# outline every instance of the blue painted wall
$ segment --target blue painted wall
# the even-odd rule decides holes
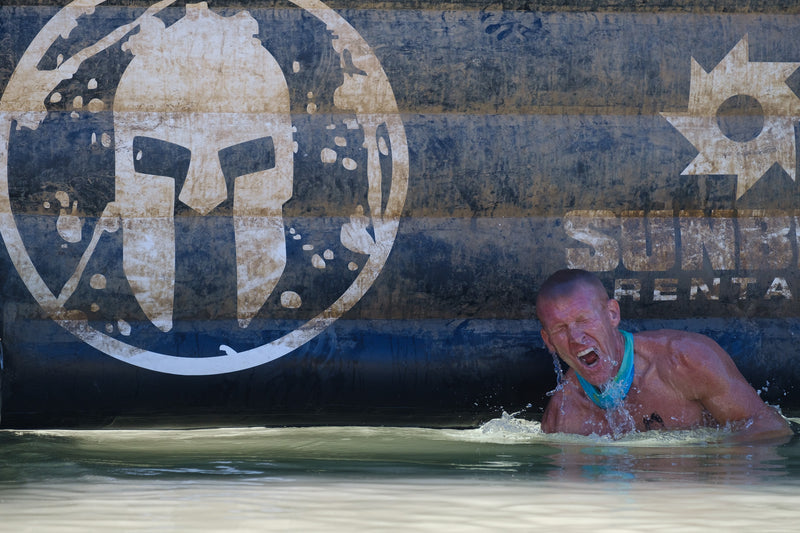
[[[161,330],[143,308],[125,263],[124,229],[105,230],[109,204],[120,202],[117,89],[134,56],[121,45],[139,28],[84,61],[73,75],[47,87],[44,114],[31,126],[8,99],[12,75],[24,71],[29,46],[64,5],[21,3],[0,6],[0,90],[4,90],[4,246],[0,255],[3,342],[2,425],[7,427],[283,424],[474,425],[507,411],[538,417],[555,380],[551,358],[544,349],[533,312],[537,287],[550,272],[570,265],[595,270],[621,304],[626,327],[633,330],[667,327],[703,332],[718,340],[765,399],[791,413],[800,407],[798,351],[800,275],[796,130],[800,119],[800,46],[795,36],[799,13],[790,3],[602,3],[578,9],[547,3],[326,2],[362,39],[381,71],[355,57],[356,47],[337,51],[336,31],[296,3],[288,2],[208,3],[214,13],[230,18],[245,9],[258,24],[255,36],[281,68],[287,84],[294,143],[291,198],[282,207],[286,260],[280,278],[246,328],[239,320],[236,247],[234,177],[227,175],[229,196],[210,213],[197,215],[175,198],[173,291],[169,301],[170,328]],[[149,2],[104,2],[45,47],[35,69],[49,72],[115,30],[142,17]],[[305,324],[317,329],[294,348],[270,361],[229,371],[223,356],[273,345]],[[337,102],[336,91],[348,80],[371,80],[362,97],[384,115],[373,138],[356,112]],[[144,367],[125,354],[139,350],[192,367],[193,361],[217,356],[221,370],[193,376]],[[360,206],[366,215],[365,234],[385,248],[366,254],[341,234]],[[191,158],[178,151],[164,158],[179,190]],[[184,4],[174,3],[156,14],[168,29],[186,16]],[[396,234],[379,228],[379,210],[395,214]],[[77,272],[81,274],[67,300],[48,307]],[[377,153],[380,184],[369,186],[369,156]],[[335,302],[353,286],[359,290],[341,310]],[[389,147],[369,152],[367,138],[382,139]],[[51,293],[30,287],[38,278]],[[375,96],[389,86],[392,99]],[[35,276],[19,260],[29,257]],[[299,307],[281,297],[297,295]],[[18,87],[38,83],[21,77]],[[360,277],[372,267],[375,279]]]

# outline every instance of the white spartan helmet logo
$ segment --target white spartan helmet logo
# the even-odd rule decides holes
[[[172,329],[175,281],[175,217],[176,177],[160,175],[174,149],[190,152],[188,171],[176,199],[203,216],[229,198],[220,153],[247,155],[252,162],[233,180],[233,224],[235,235],[237,290],[237,316],[240,327],[247,327],[272,292],[286,265],[286,249],[281,206],[292,197],[293,145],[289,92],[281,67],[256,37],[259,24],[245,11],[228,18],[212,13],[204,3],[187,6],[186,15],[168,28],[156,17],[146,16],[139,31],[123,46],[134,54],[119,83],[114,102],[116,157],[115,203],[123,226],[123,268],[135,297],[149,320],[163,332]]]

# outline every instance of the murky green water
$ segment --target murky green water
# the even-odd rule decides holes
[[[499,418],[475,430],[357,427],[265,428],[154,431],[0,431],[0,531],[259,531],[292,529],[302,531],[474,531],[560,529],[566,531],[698,531],[719,530],[797,531],[800,527],[800,438],[782,444],[734,445],[721,443],[723,432],[703,431],[641,434],[619,440],[542,435],[537,423]]]

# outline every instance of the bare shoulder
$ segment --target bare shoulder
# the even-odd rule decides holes
[[[762,401],[758,394],[739,371],[729,354],[714,340],[701,334],[671,330],[660,330],[635,335],[635,353],[650,361],[660,380],[687,400],[699,402],[708,413],[721,425],[737,422],[743,429],[736,434],[737,440],[782,439],[792,434],[788,424],[779,412]]]
[[[695,369],[698,365],[702,367],[709,364],[734,364],[727,353],[715,340],[698,333],[667,329],[640,332],[634,335],[634,343],[636,354],[655,363],[665,363],[683,368]]]
[[[700,400],[713,396],[724,396],[732,387],[743,390],[750,388],[737,368],[731,357],[716,341],[702,334],[666,329],[637,334],[635,338],[635,352],[653,365],[660,379],[689,400]]]

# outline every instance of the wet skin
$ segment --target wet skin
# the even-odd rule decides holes
[[[580,284],[568,294],[539,302],[536,312],[542,325],[541,334],[548,348],[559,355],[569,367],[563,386],[552,397],[544,413],[542,427],[543,431],[581,434],[614,435],[635,430],[662,429],[673,430],[732,425],[737,440],[784,438],[792,434],[787,421],[774,409],[764,403],[738,370],[729,355],[713,340],[702,335],[673,330],[641,332],[634,335],[634,376],[632,386],[619,412],[608,413],[594,404],[585,394],[575,375],[576,370],[586,380],[599,388],[618,373],[624,351],[624,340],[618,329],[620,314],[618,303],[596,287]]]

